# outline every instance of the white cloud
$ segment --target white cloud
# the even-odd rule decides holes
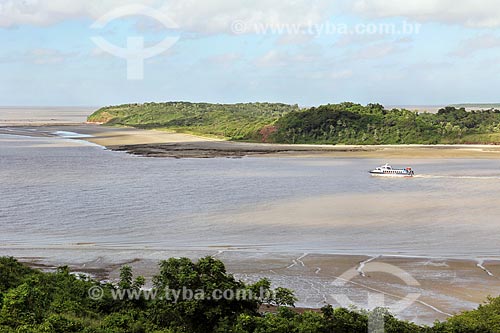
[[[277,45],[299,45],[306,44],[312,41],[315,37],[313,34],[283,34],[277,39],[276,44]]]
[[[434,61],[422,61],[417,63],[409,64],[406,68],[407,70],[415,73],[432,72],[439,72],[444,70],[448,70],[451,68],[453,69],[454,64],[450,62]]]
[[[349,69],[341,69],[333,70],[326,68],[317,70],[304,72],[302,77],[305,79],[310,80],[334,81],[340,81],[348,79],[353,77],[353,71]]]
[[[32,62],[39,65],[48,64],[56,64],[64,62],[71,54],[62,52],[54,49],[41,48],[37,48],[30,51],[25,56]]]
[[[335,71],[330,73],[329,77],[334,80],[337,80],[350,78],[354,75],[353,74],[352,70],[343,70],[339,71]]]
[[[233,22],[241,22],[245,24],[247,28],[247,32],[255,32],[254,26],[259,24],[270,25],[292,24],[299,25],[308,25],[319,22],[327,18],[329,4],[329,0],[296,0],[292,2],[288,2],[277,0],[208,0],[204,1],[194,0],[170,0],[165,6],[167,14],[172,15],[172,18],[182,27],[191,31],[208,33],[227,32],[231,32]]]
[[[423,0],[355,0],[352,5],[352,10],[356,13],[371,17],[395,17],[399,16],[408,18],[423,22],[437,22],[464,25],[468,27],[479,28],[485,28],[500,27],[500,3],[496,0]]]
[[[354,0],[350,3],[344,0],[296,0],[292,1],[270,0],[70,0],[0,0],[0,27],[9,27],[19,25],[49,25],[68,19],[82,17],[95,19],[113,9],[129,4],[141,4],[163,10],[184,30],[200,33],[209,33],[231,32],[231,24],[236,21],[240,21],[251,27],[257,24],[275,25],[286,24],[302,25],[304,27],[321,22],[333,15],[336,6],[346,12],[351,12],[369,17],[393,17],[400,16],[424,22],[440,22],[464,25],[470,27],[500,27],[500,3],[495,0]],[[255,29],[249,29],[249,33]]]
[[[64,0],[0,0],[0,27],[8,27],[20,25],[37,25],[41,26],[48,25],[68,19],[83,17],[97,18],[113,8],[136,2],[131,0],[104,0],[100,1],[96,0],[74,0],[70,1]],[[153,4],[153,0],[143,0],[140,2],[149,5]]]
[[[398,53],[405,49],[401,47],[396,43],[388,42],[382,42],[374,45],[370,45],[361,49],[354,54],[350,56],[354,59],[378,59]]]
[[[356,45],[366,44],[370,44],[376,42],[387,39],[388,37],[387,35],[379,34],[346,34],[348,35],[343,35],[334,43],[333,47],[346,47]]]
[[[328,14],[327,8],[331,5],[328,0],[296,0],[291,3],[277,0],[170,0],[33,0],[0,0],[0,27],[8,27],[20,25],[50,25],[68,19],[83,17],[96,19],[111,10],[129,4],[141,4],[161,10],[166,14],[184,30],[200,33],[209,33],[231,32],[232,23],[239,20],[250,27],[256,24],[274,25],[279,24],[302,24],[306,25],[316,23],[326,18]],[[252,32],[251,28],[248,32]]]
[[[470,56],[479,51],[489,49],[496,48],[500,48],[500,36],[489,34],[477,36],[463,41],[456,50],[455,50],[450,54],[459,57],[466,57]]]
[[[209,57],[204,60],[208,63],[218,65],[230,65],[242,59],[244,57],[239,53],[235,53],[229,52],[231,53],[226,53]]]
[[[63,52],[59,50],[55,49],[47,48],[35,48],[22,53],[12,54],[0,57],[0,63],[12,63],[21,62],[34,64],[38,65],[57,64],[64,62],[70,58],[78,56],[78,53],[74,52]]]
[[[285,66],[289,64],[291,60],[291,56],[286,52],[283,52],[275,50],[272,50],[255,60],[256,65],[264,67],[268,67]]]
[[[263,55],[257,58],[254,62],[257,66],[266,67],[294,66],[302,64],[313,64],[320,63],[322,57],[321,48],[317,48],[313,45],[309,45],[311,46],[307,48],[302,48],[295,52],[291,52],[275,49],[269,51]]]

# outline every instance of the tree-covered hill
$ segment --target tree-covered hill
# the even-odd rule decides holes
[[[473,111],[469,112],[462,108],[447,107],[442,109],[436,114],[422,113],[401,109],[386,110],[380,104],[370,104],[366,106],[350,103],[320,106],[303,111],[294,111],[281,118],[274,124],[276,131],[271,138],[276,142],[289,143],[361,144],[427,144],[450,143],[493,143],[500,142],[500,110]]]
[[[212,135],[229,139],[278,143],[330,144],[401,144],[500,143],[500,111],[495,109],[479,111],[468,111],[464,108],[447,107],[434,114],[398,109],[387,110],[381,104],[369,104],[365,106],[353,103],[330,104],[301,110],[297,105],[262,103],[232,104],[220,104],[171,102],[161,103],[133,104],[102,108],[89,117],[89,121],[151,129],[167,129],[204,135]]]
[[[91,122],[101,122],[111,125],[122,125],[148,129],[166,129],[203,135],[210,135],[227,138],[234,140],[250,139],[264,127],[269,124],[274,122],[287,113],[299,110],[298,106],[275,103],[214,104],[204,103],[173,102],[161,103],[131,104],[117,106],[105,107],[97,111],[87,119]]]

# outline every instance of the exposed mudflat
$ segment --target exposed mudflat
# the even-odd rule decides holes
[[[17,255],[20,259],[33,267],[45,270],[52,270],[59,265],[69,264],[72,271],[86,273],[98,279],[117,281],[119,277],[119,267],[126,264],[132,266],[135,274],[146,276],[150,287],[152,276],[158,273],[158,261],[171,257],[188,257],[194,260],[208,254],[223,260],[229,272],[234,274],[236,278],[251,283],[265,277],[271,280],[274,287],[281,286],[293,289],[299,298],[298,307],[303,308],[317,309],[327,304],[338,306],[348,306],[352,304],[362,308],[366,307],[370,295],[383,295],[382,305],[388,307],[401,318],[419,323],[430,324],[436,320],[445,320],[451,315],[464,310],[474,308],[490,295],[497,295],[500,291],[500,281],[498,277],[499,261],[490,260],[483,263],[493,276],[479,268],[476,261],[439,258],[423,258],[303,253],[260,253],[218,248],[211,251],[169,250],[142,252],[142,259],[131,259],[137,253],[120,250],[85,249],[97,257],[75,261],[74,254],[84,249],[45,249],[45,253],[48,257],[28,257],[33,250],[2,250]],[[72,262],[62,261],[63,253],[71,254]]]
[[[131,154],[149,157],[195,158],[237,157],[278,154],[283,155],[292,155],[319,154],[327,152],[336,152],[340,153],[355,152],[366,152],[370,150],[362,147],[351,147],[331,149],[324,147],[312,147],[281,145],[259,144],[218,141],[200,141],[198,142],[186,142],[155,144],[146,144],[128,145],[110,146],[107,148],[118,151],[125,151]]]
[[[88,141],[105,147],[111,150],[122,151],[135,155],[149,157],[180,158],[214,158],[221,157],[236,158],[248,156],[293,157],[303,157],[388,158],[414,158],[425,159],[470,158],[500,159],[500,146],[494,145],[332,145],[274,144],[239,142],[226,141],[218,139],[202,137],[189,134],[130,128],[121,128],[101,126],[94,124],[75,124],[73,125],[26,126],[0,127],[0,134],[22,135],[38,137],[45,136],[57,136],[57,132],[63,131],[76,134],[72,138]]]

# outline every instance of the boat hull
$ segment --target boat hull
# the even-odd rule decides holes
[[[402,178],[411,178],[414,176],[410,174],[406,174],[400,173],[402,174],[392,173],[386,173],[370,172],[370,173],[372,176],[381,177]]]

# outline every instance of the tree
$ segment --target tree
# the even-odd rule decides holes
[[[2,308],[0,312],[0,323],[14,327],[18,327],[22,325],[36,324],[41,323],[46,314],[47,307],[50,303],[50,296],[49,292],[46,288],[43,278],[37,277],[30,277],[26,282],[8,291],[4,296]]]

